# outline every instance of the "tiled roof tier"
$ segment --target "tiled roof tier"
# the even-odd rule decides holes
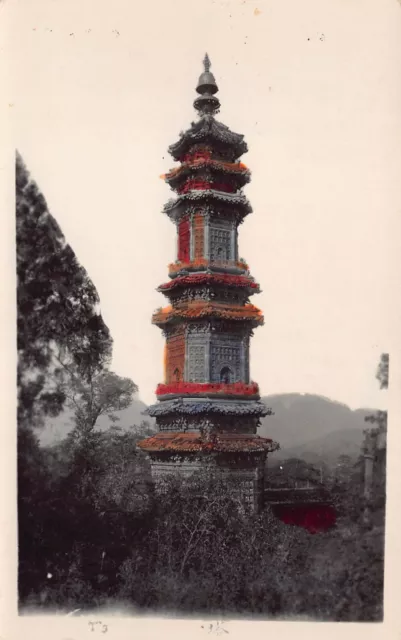
[[[231,193],[224,191],[219,191],[212,189],[195,189],[179,195],[178,197],[167,202],[162,211],[171,217],[174,217],[175,210],[183,203],[192,202],[202,202],[215,200],[215,201],[240,207],[245,215],[252,213],[252,207],[244,194],[240,193]]]
[[[180,166],[173,169],[161,177],[172,187],[176,186],[180,181],[184,179],[190,174],[203,169],[210,169],[214,172],[229,175],[235,177],[240,186],[244,186],[250,179],[250,170],[243,164],[238,162],[234,163],[224,162],[216,159],[208,158],[197,158],[190,161],[186,161]]]
[[[272,414],[271,409],[267,407],[263,402],[252,400],[243,400],[229,401],[216,398],[212,400],[208,399],[190,398],[179,398],[172,400],[164,400],[148,407],[144,413],[152,417],[158,417],[172,415],[180,415],[197,416],[211,414],[229,416],[245,416],[264,417]]]
[[[249,270],[249,266],[243,261],[217,261],[212,263],[205,258],[198,258],[186,263],[178,261],[168,265],[169,277],[178,277],[179,272],[188,271],[199,271],[203,269],[218,270],[224,269],[225,270],[235,272],[245,272]]]
[[[205,285],[212,285],[228,287],[232,287],[246,289],[251,293],[260,293],[259,285],[251,277],[231,275],[230,274],[196,273],[191,275],[178,277],[166,283],[159,286],[158,291],[162,292],[171,291],[183,287]]]
[[[272,505],[309,505],[313,503],[320,504],[331,504],[332,500],[330,493],[326,490],[324,486],[304,487],[289,487],[287,486],[282,488],[269,487],[264,490],[265,500]]]
[[[258,308],[251,304],[241,305],[228,305],[219,303],[199,301],[195,300],[190,302],[181,303],[175,307],[169,306],[155,312],[152,318],[153,325],[162,326],[176,320],[182,319],[217,318],[242,322],[249,322],[255,327],[263,324],[264,320],[262,313]]]
[[[227,126],[220,122],[210,115],[205,115],[198,121],[193,123],[189,129],[181,134],[180,139],[175,143],[170,146],[168,150],[174,159],[178,161],[183,157],[190,147],[200,142],[215,141],[232,148],[233,155],[237,158],[247,152],[248,148],[243,135],[232,132]]]
[[[255,383],[248,384],[242,383],[201,383],[179,382],[168,384],[159,384],[156,390],[157,397],[166,396],[186,395],[193,396],[204,396],[209,397],[214,395],[227,397],[234,396],[252,397],[259,398],[259,386]]]
[[[271,452],[277,450],[277,444],[270,439],[262,438],[258,436],[254,436],[234,434],[217,434],[213,439],[207,440],[197,433],[176,433],[170,434],[161,433],[138,442],[138,447],[145,451],[150,452],[174,451],[177,452],[188,452],[246,453]]]

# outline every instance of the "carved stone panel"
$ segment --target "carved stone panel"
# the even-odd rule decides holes
[[[178,253],[177,257],[179,261],[184,262],[188,262],[190,258],[190,223],[188,217],[184,217],[178,225]]]
[[[193,259],[204,258],[204,218],[202,214],[198,212],[194,214],[192,223],[193,227],[193,238],[194,236],[193,245]]]
[[[165,383],[178,382],[182,381],[184,373],[185,343],[185,331],[184,327],[180,327],[166,337],[165,363]]]
[[[202,383],[208,381],[207,362],[207,353],[208,335],[205,333],[202,334],[190,333],[187,338],[187,346],[186,350],[187,354],[186,371],[186,381]]]
[[[232,260],[233,258],[232,228],[230,222],[221,221],[220,223],[215,220],[210,224],[209,231],[209,240],[210,260],[213,262]]]
[[[241,355],[241,337],[227,334],[221,334],[217,333],[212,335],[210,350],[210,360],[211,382],[216,383],[231,383],[240,382],[242,378]]]

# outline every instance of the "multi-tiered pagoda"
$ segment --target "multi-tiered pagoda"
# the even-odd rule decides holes
[[[260,400],[258,385],[250,380],[250,339],[255,328],[263,324],[262,312],[250,302],[250,297],[260,291],[259,286],[251,276],[247,265],[238,255],[238,227],[252,210],[242,189],[250,179],[250,171],[238,160],[248,150],[243,136],[235,133],[214,118],[220,107],[215,79],[210,70],[210,62],[207,54],[204,60],[204,69],[196,88],[198,95],[193,104],[200,117],[168,150],[179,165],[163,177],[176,195],[163,209],[177,228],[177,260],[169,266],[169,281],[158,288],[171,303],[154,314],[153,323],[161,328],[166,339],[164,381],[157,389],[158,403],[148,408],[148,415],[155,417],[159,432],[138,445],[149,454],[154,478],[175,469],[188,473],[206,461],[237,476],[244,498],[257,509],[262,495],[266,455],[278,446],[270,440],[259,437],[257,431],[261,418],[270,412]]]

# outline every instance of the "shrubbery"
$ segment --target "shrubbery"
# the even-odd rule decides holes
[[[92,609],[95,605],[128,603],[136,609],[171,612],[255,615],[268,617],[311,616],[325,620],[379,620],[382,614],[383,556],[383,530],[379,527],[367,532],[345,514],[336,529],[326,533],[312,535],[300,528],[282,524],[267,507],[261,515],[249,514],[235,498],[229,482],[207,472],[196,474],[187,480],[172,475],[156,493],[148,482],[146,462],[132,444],[130,460],[123,469],[119,453],[118,439],[128,448],[129,435],[99,437],[95,445],[99,454],[83,499],[79,484],[84,481],[71,456],[69,474],[54,476],[54,471],[40,474],[41,494],[38,486],[32,503],[32,518],[21,540],[20,593],[22,606]],[[132,498],[127,501],[127,489]]]

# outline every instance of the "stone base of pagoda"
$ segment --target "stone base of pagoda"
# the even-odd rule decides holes
[[[232,434],[216,434],[212,440],[205,440],[200,433],[178,433],[160,433],[138,443],[139,448],[148,454],[150,460],[152,475],[156,488],[162,485],[164,479],[168,474],[177,473],[184,477],[188,477],[196,472],[208,470],[220,473],[234,481],[234,490],[240,499],[251,512],[259,512],[263,505],[264,477],[266,457],[275,447],[271,440],[266,439],[255,436]]]

